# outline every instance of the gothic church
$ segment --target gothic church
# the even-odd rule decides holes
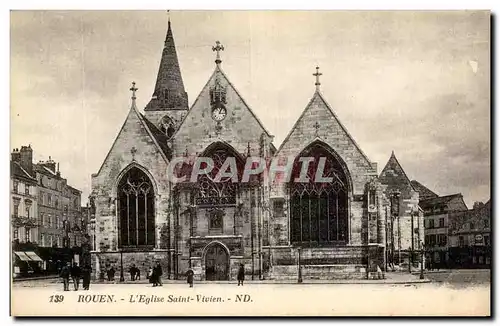
[[[188,107],[188,95],[185,91],[170,20],[152,99],[141,113],[135,103],[135,85],[132,86],[132,105],[123,125],[97,173],[93,174],[90,199],[94,224],[92,259],[92,269],[95,277],[110,268],[127,273],[133,263],[144,274],[157,261],[163,266],[163,278],[182,279],[188,269],[192,269],[197,280],[234,280],[241,263],[249,279],[296,279],[299,275],[306,279],[366,278],[379,268],[385,270],[387,265],[388,231],[388,225],[395,215],[404,220],[418,204],[418,193],[399,198],[395,205],[390,191],[391,176],[399,172],[379,178],[376,164],[365,155],[339,120],[320,91],[319,70],[316,74],[316,86],[310,101],[279,148],[272,145],[273,137],[246,103],[221,68],[222,63],[219,53],[224,49],[218,41],[213,49],[217,54],[214,71],[192,105]],[[254,177],[249,183],[232,182],[214,182],[210,175],[202,175],[194,182],[173,183],[167,171],[173,158],[184,157],[188,163],[197,157],[212,157],[216,172],[228,156],[236,158],[239,173],[248,156],[266,158],[295,157],[293,175],[300,169],[294,167],[302,157],[312,157],[316,160],[325,156],[324,171],[335,181],[318,184],[313,180],[307,183],[277,182]],[[415,229],[404,229],[397,234],[406,238],[414,237]],[[418,226],[423,218],[420,214]]]

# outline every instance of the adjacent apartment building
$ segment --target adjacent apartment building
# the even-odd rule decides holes
[[[33,149],[29,146],[22,146],[21,149],[14,149],[11,156],[11,207],[12,217],[11,222],[12,230],[11,235],[13,243],[13,258],[14,274],[24,274],[56,272],[63,262],[78,259],[86,232],[86,223],[81,213],[81,191],[69,185],[59,170],[59,165],[49,157],[48,161],[33,163]]]
[[[489,268],[491,265],[491,208],[490,200],[485,203],[476,202],[471,210],[450,213],[449,218],[450,224],[448,232],[449,238],[449,265],[453,268]]]
[[[450,220],[450,216],[458,212],[463,212],[468,210],[461,193],[444,196],[440,196],[430,190],[414,179],[412,183],[415,189],[419,192],[420,196],[419,205],[424,213],[425,235],[427,266],[430,268],[446,268],[451,267],[449,253],[450,241],[449,236]]]

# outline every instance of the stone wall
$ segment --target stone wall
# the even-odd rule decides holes
[[[167,162],[149,134],[136,110],[131,109],[121,130],[97,174],[92,175],[92,195],[94,199],[96,210],[96,243],[98,251],[116,251],[118,247],[118,239],[117,235],[118,225],[116,206],[117,191],[116,187],[120,177],[131,167],[137,167],[144,171],[150,178],[155,188],[156,207],[156,246],[159,247],[160,235],[160,227],[167,222],[169,202],[169,185],[167,178]],[[136,151],[133,155],[131,151],[133,147]]]

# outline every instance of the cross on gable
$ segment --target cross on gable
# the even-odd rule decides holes
[[[317,65],[316,69],[316,73],[315,73],[312,75],[316,77],[316,80],[315,85],[317,90],[319,90],[319,86],[321,85],[319,79],[319,77],[323,74],[319,72],[319,68]]]
[[[136,91],[139,89],[135,87],[136,83],[134,82],[132,82],[132,88],[131,86],[130,91],[132,91],[132,99],[135,100],[136,98]]]
[[[218,66],[222,61],[220,57],[220,51],[224,51],[224,48],[222,44],[218,41],[216,41],[216,46],[214,46],[213,45],[212,50],[217,52],[216,60],[215,61]]]
[[[320,125],[316,120],[316,122],[313,126],[315,129],[315,134],[318,135],[319,127],[320,129]]]

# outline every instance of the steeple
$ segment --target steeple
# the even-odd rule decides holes
[[[188,97],[185,91],[182,76],[180,70],[170,19],[168,17],[168,27],[158,73],[155,87],[152,98],[146,107],[144,111],[188,110]]]

